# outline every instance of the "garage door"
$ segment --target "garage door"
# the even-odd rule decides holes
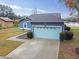
[[[50,26],[52,27],[48,26],[50,27],[34,27],[34,37],[38,38],[42,38],[53,39],[59,39],[59,33],[62,32],[62,27],[60,26]]]

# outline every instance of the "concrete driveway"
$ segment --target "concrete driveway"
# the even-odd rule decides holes
[[[19,47],[17,48],[9,54],[5,57],[8,57],[12,59],[58,59],[58,55],[59,45],[59,41],[53,40],[39,39],[34,39],[30,40],[26,40],[26,42]]]

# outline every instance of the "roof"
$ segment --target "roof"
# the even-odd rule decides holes
[[[9,18],[5,17],[0,17],[0,19],[8,22],[12,22],[14,21]]]
[[[28,17],[30,18],[32,22],[63,22],[63,19],[62,21],[60,13],[47,13],[43,14],[35,14]]]
[[[28,17],[23,17],[25,18],[21,18],[20,21],[24,20],[29,21],[27,20],[32,20]]]

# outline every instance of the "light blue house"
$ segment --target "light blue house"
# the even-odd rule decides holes
[[[62,19],[61,20],[61,15],[58,13],[47,13],[45,14],[35,14],[28,17],[30,18],[26,19],[23,19],[20,23],[20,28],[26,29],[30,29],[32,31],[35,38],[39,38],[52,39],[57,39],[58,41],[60,32],[63,32],[64,28],[63,30],[64,23]]]
[[[20,29],[32,30],[31,29],[31,21],[30,23],[31,20],[30,19],[26,17],[27,18],[24,18],[20,20]]]

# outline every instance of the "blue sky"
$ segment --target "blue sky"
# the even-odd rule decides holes
[[[2,4],[10,6],[17,15],[20,15],[18,14],[23,15],[31,15],[32,14],[34,9],[36,8],[39,14],[40,13],[58,13],[56,12],[61,13],[62,18],[65,18],[69,16],[69,11],[67,7],[66,9],[66,7],[63,3],[58,0],[0,0],[0,4]]]

